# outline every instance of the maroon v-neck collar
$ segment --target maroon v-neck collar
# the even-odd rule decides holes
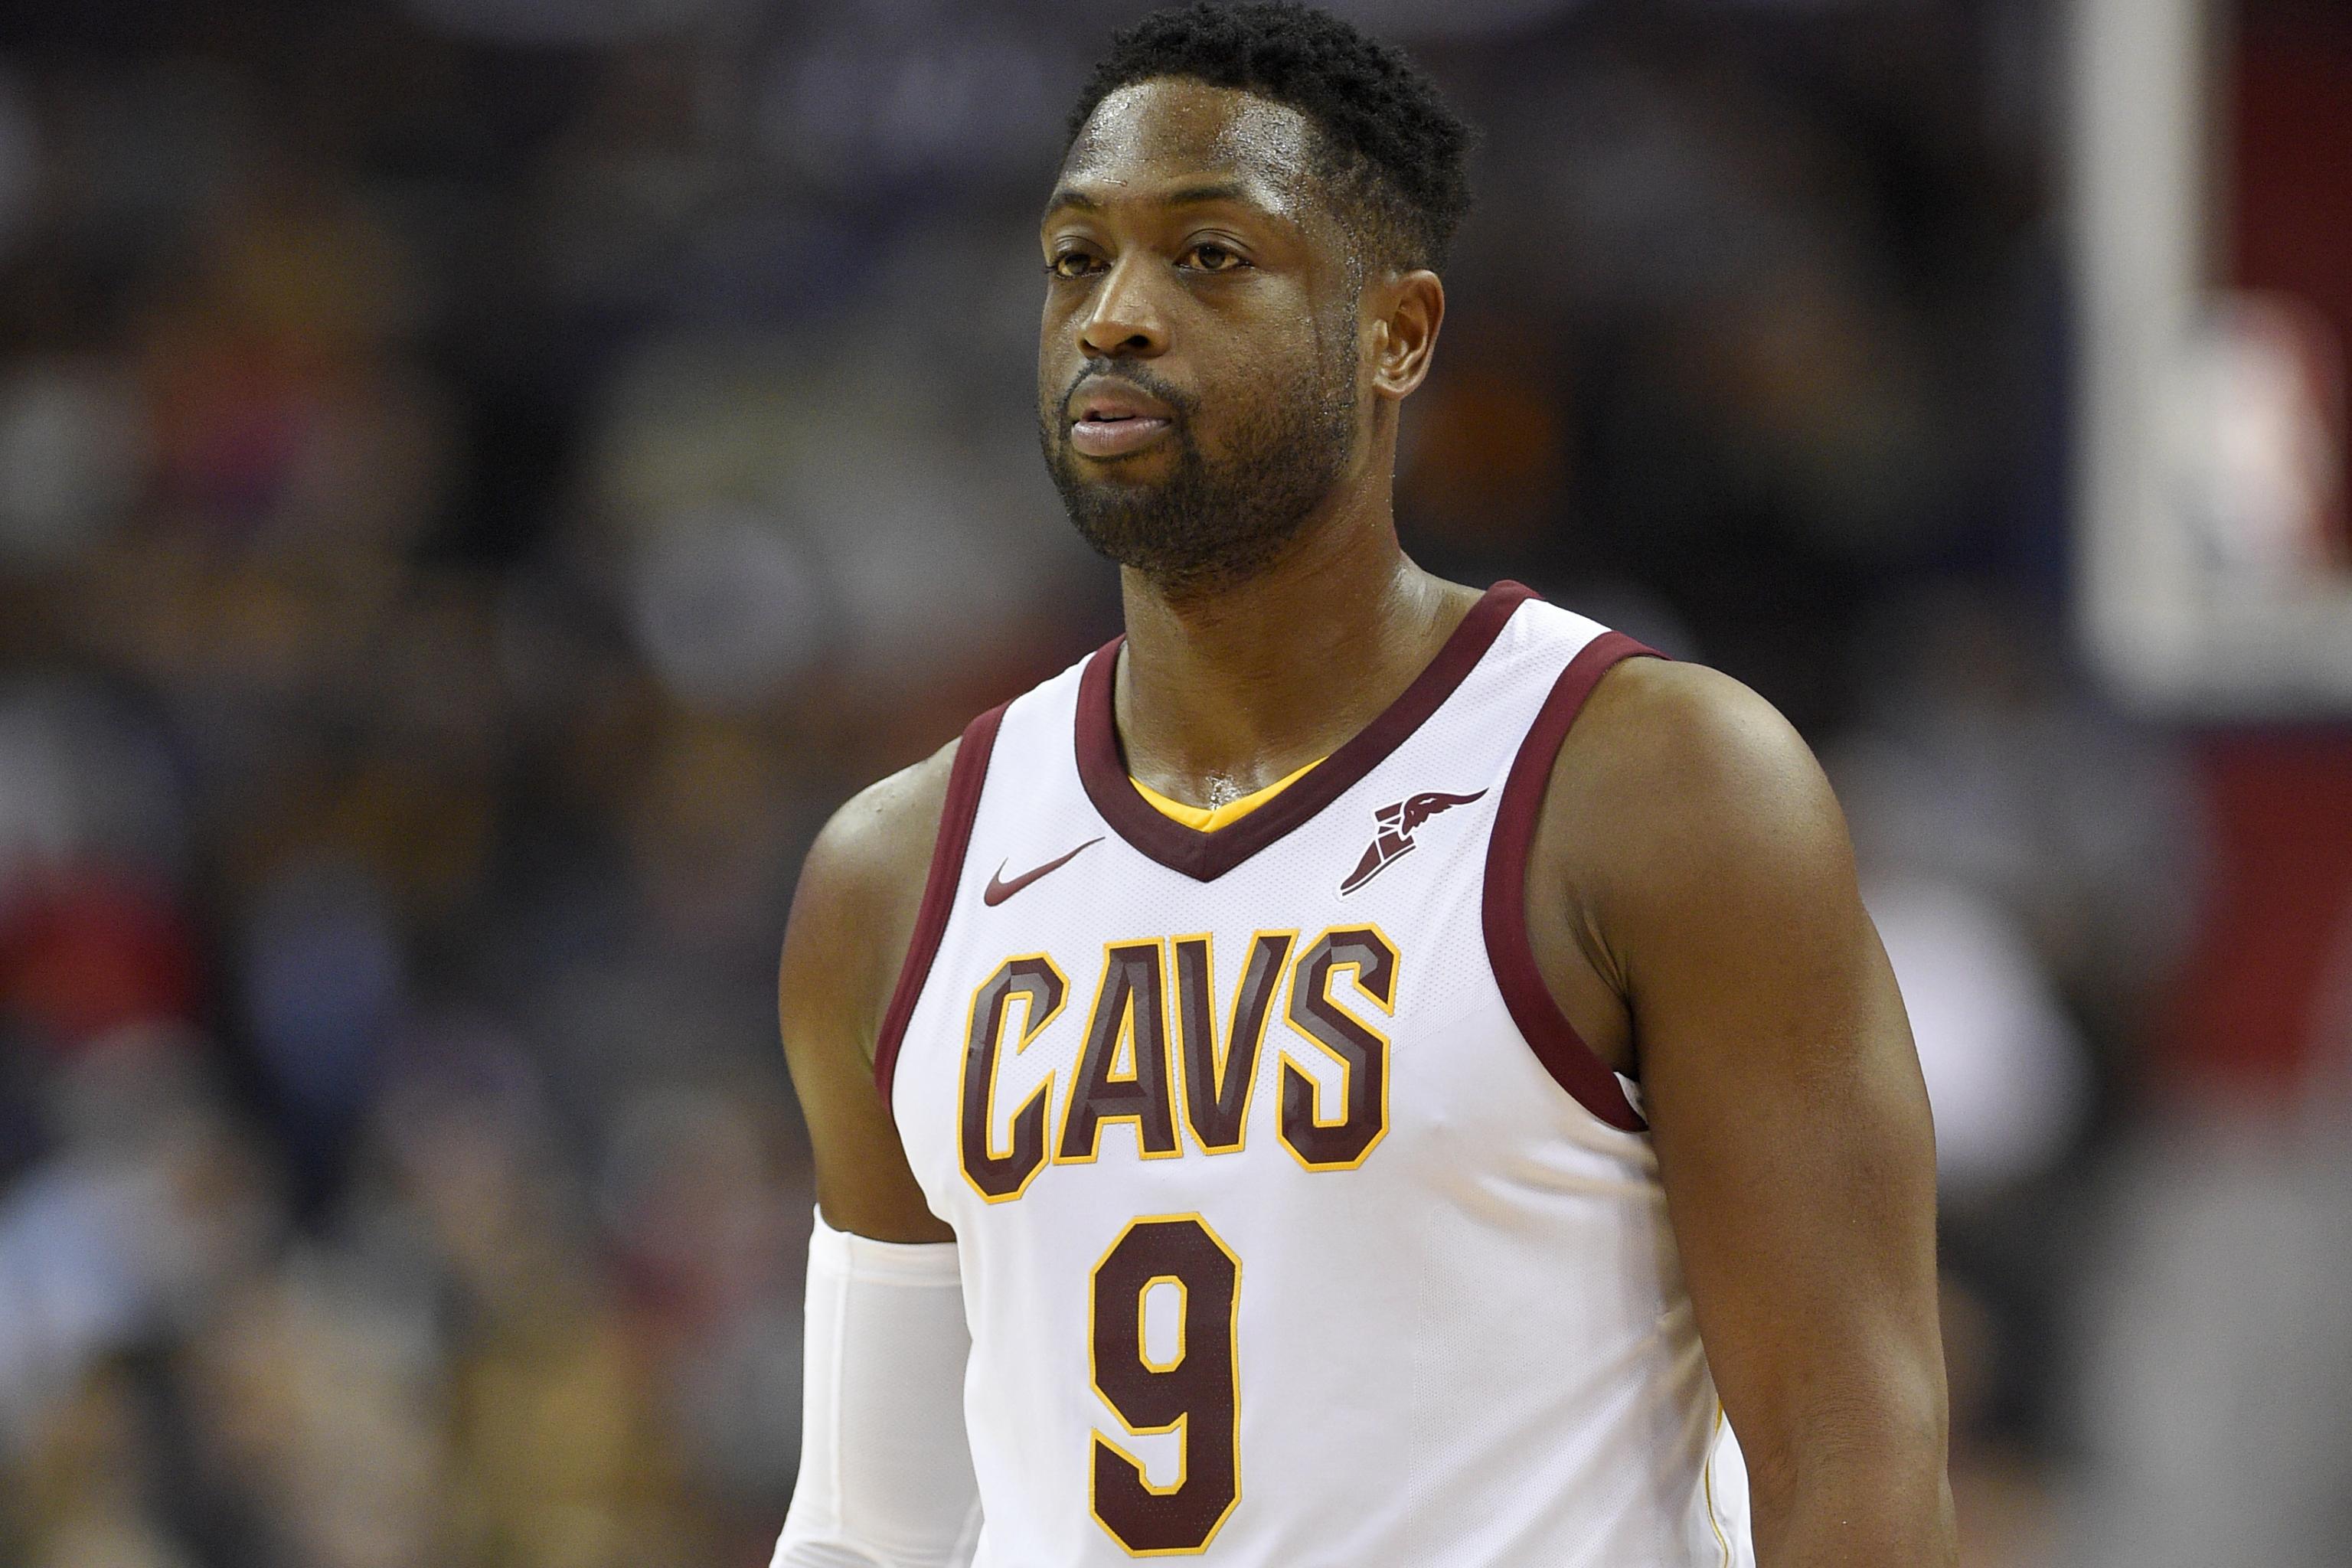
[[[1213,880],[1311,818],[1391,754],[1451,696],[1495,641],[1518,605],[1535,595],[1522,584],[1507,581],[1495,584],[1476,602],[1428,665],[1391,705],[1329,756],[1265,805],[1223,827],[1204,832],[1176,822],[1148,803],[1133,786],[1121,749],[1115,719],[1115,676],[1122,637],[1110,640],[1090,659],[1082,675],[1076,707],[1076,748],[1079,774],[1092,805],[1118,836],[1147,857],[1199,881]]]

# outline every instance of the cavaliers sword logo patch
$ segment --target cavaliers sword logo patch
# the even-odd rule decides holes
[[[1413,832],[1434,815],[1480,800],[1486,791],[1468,795],[1456,795],[1433,791],[1417,794],[1407,800],[1376,809],[1376,837],[1351,874],[1340,884],[1341,895],[1352,892],[1414,848]]]

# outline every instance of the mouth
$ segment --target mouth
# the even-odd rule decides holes
[[[1161,403],[1130,385],[1104,379],[1091,379],[1076,390],[1067,405],[1074,414],[1069,425],[1070,444],[1079,454],[1098,459],[1123,457],[1143,449],[1164,437],[1173,427],[1173,413]]]
[[[1103,415],[1081,416],[1071,425],[1071,446],[1083,455],[1101,458],[1123,456],[1139,450],[1160,438],[1171,426],[1166,417]]]

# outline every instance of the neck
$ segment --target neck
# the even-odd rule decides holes
[[[1131,569],[1121,574],[1128,641],[1116,688],[1116,717],[1131,773],[1156,790],[1191,804],[1263,787],[1335,751],[1397,698],[1434,656],[1478,594],[1430,576],[1402,554],[1387,505],[1342,505],[1311,521],[1294,545],[1261,574],[1200,597],[1171,597]]]

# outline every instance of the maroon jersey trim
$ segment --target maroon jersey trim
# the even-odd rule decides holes
[[[1155,808],[1134,789],[1119,743],[1114,711],[1114,680],[1122,637],[1115,638],[1094,655],[1083,672],[1076,704],[1076,745],[1079,774],[1093,806],[1121,839],[1160,864],[1201,881],[1214,880],[1316,816],[1398,748],[1451,696],[1491,647],[1520,604],[1535,596],[1530,589],[1507,580],[1492,586],[1472,608],[1425,668],[1396,700],[1322,763],[1265,805],[1223,827],[1205,832],[1179,824]]]
[[[976,717],[965,729],[951,767],[940,822],[912,936],[877,1039],[873,1070],[887,1110],[894,1118],[893,1089],[895,1068],[907,1026],[941,943],[952,910],[991,755],[1007,704],[1002,704]]]
[[[1623,1131],[1639,1132],[1647,1127],[1614,1074],[1583,1041],[1543,981],[1528,932],[1526,897],[1527,872],[1536,826],[1559,750],[1591,692],[1608,670],[1628,657],[1665,657],[1619,632],[1605,632],[1570,659],[1540,709],[1510,768],[1489,840],[1482,900],[1483,927],[1489,960],[1508,1011],[1539,1061],[1559,1084],[1603,1123]]]

